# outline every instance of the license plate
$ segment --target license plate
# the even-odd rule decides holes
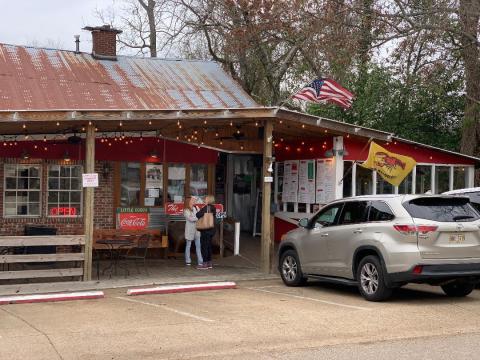
[[[452,243],[463,243],[465,240],[465,235],[463,234],[453,234],[449,236],[449,242]]]

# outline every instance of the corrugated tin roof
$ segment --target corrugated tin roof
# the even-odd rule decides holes
[[[222,108],[242,108],[258,106],[228,74],[216,62],[204,61],[172,60],[118,56],[118,61],[96,60],[90,54],[51,49],[46,49],[0,44],[0,110],[31,110],[74,109],[94,110],[103,109],[171,109]]]

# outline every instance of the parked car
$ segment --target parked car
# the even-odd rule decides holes
[[[473,188],[468,188],[449,191],[442,194],[448,195],[459,196],[467,196],[470,200],[471,204],[479,211],[480,211],[480,187],[477,187]]]
[[[480,215],[475,210],[467,197],[420,195],[378,195],[374,196],[362,196],[334,201],[320,209],[311,219],[304,218],[299,221],[300,227],[283,235],[279,250],[279,269],[283,282],[288,286],[300,286],[310,278],[358,286],[361,295],[368,301],[381,301],[390,297],[394,289],[409,283],[424,283],[440,286],[448,296],[461,297],[470,294],[480,279]]]

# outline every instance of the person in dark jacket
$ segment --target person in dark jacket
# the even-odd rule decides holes
[[[200,230],[200,237],[201,249],[203,260],[203,264],[198,266],[197,265],[197,269],[213,269],[212,260],[212,240],[216,230],[214,225],[214,228],[208,229]],[[214,205],[214,195],[208,195],[205,199],[206,206],[205,206],[195,214],[198,219],[203,217],[205,213],[209,212],[213,214],[214,224],[215,224],[216,213],[216,209]]]

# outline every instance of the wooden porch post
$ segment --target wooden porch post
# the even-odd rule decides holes
[[[84,194],[84,222],[85,244],[84,250],[85,254],[84,269],[83,281],[91,281],[92,265],[93,237],[94,207],[94,188],[86,186]],[[95,173],[95,127],[93,124],[89,124],[86,129],[86,145],[85,164],[84,173]]]
[[[271,217],[270,212],[271,186],[272,182],[266,182],[265,177],[273,177],[272,173],[268,172],[268,168],[272,159],[272,142],[273,124],[272,120],[266,120],[264,127],[263,160],[262,182],[263,186],[262,193],[262,213],[261,236],[261,269],[263,273],[271,273],[271,256],[273,249],[273,243],[271,237]]]

